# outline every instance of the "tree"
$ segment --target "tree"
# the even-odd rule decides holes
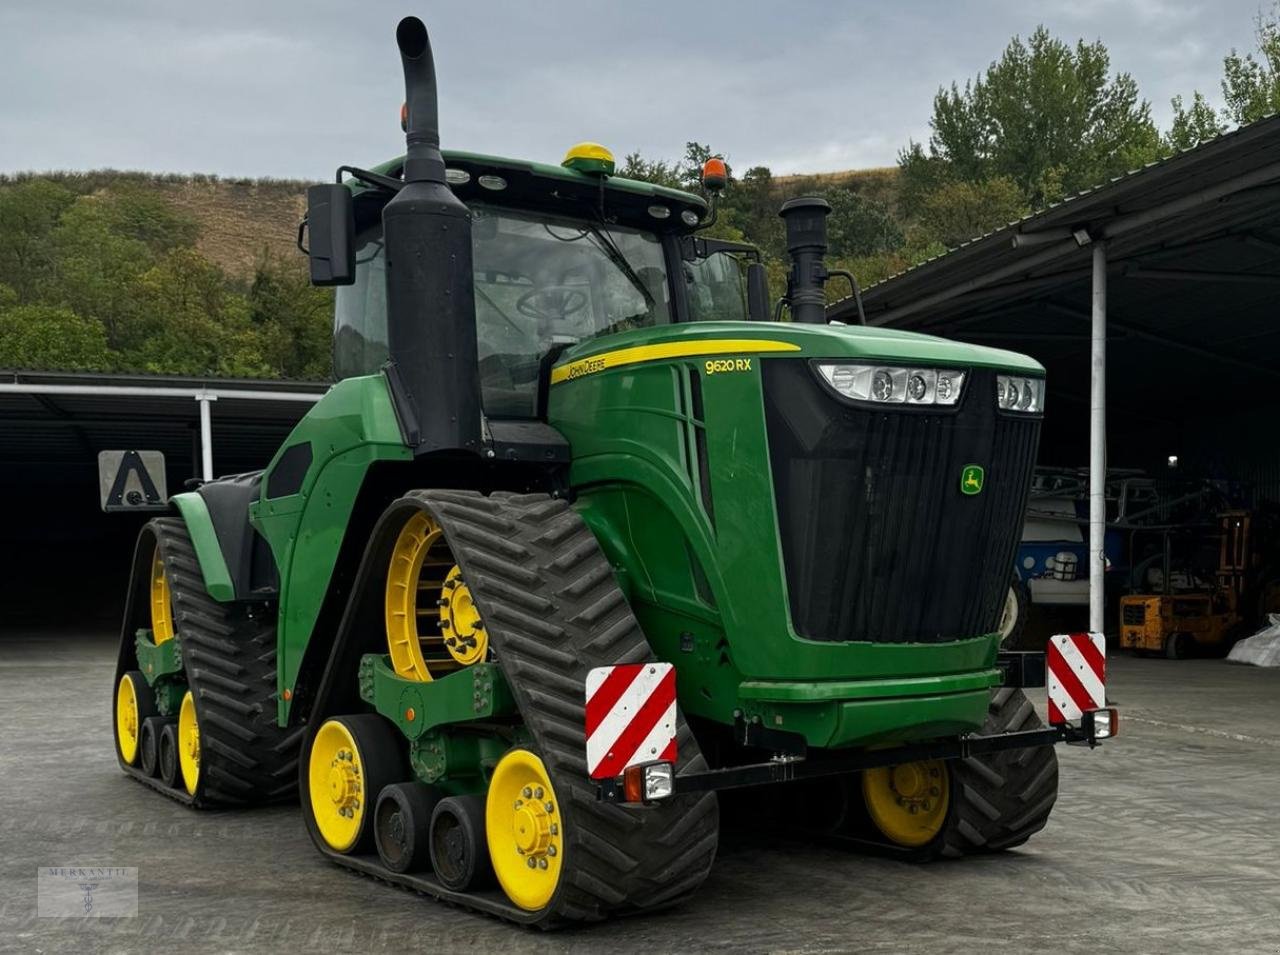
[[[1078,41],[1074,48],[1050,35],[1042,25],[1025,41],[1015,36],[999,60],[961,89],[956,83],[935,95],[927,164],[924,150],[913,143],[899,156],[904,180],[923,173],[930,181],[917,194],[930,192],[941,182],[984,182],[1003,177],[1013,181],[1030,207],[1037,208],[1157,158],[1161,143],[1147,102],[1139,97],[1136,83],[1127,72],[1111,76],[1109,54],[1103,43]]]
[[[944,184],[924,198],[921,213],[921,221],[929,235],[948,248],[954,248],[964,242],[998,228],[1027,214],[1029,210],[1021,192],[1015,183],[1008,177],[999,177],[981,182],[953,182]]]
[[[1255,20],[1255,37],[1257,44],[1257,58],[1251,53],[1241,57],[1234,49],[1224,59],[1224,73],[1221,85],[1226,107],[1224,113],[1226,119],[1237,125],[1248,123],[1280,111],[1280,5],[1276,5],[1267,16],[1259,12]]]
[[[0,281],[10,286],[22,301],[32,300],[41,283],[47,281],[55,259],[50,237],[61,216],[75,200],[75,194],[60,184],[45,179],[34,179],[0,189]]]
[[[114,363],[108,348],[105,332],[100,323],[80,316],[68,309],[42,305],[19,305],[0,311],[0,367],[11,369],[86,371],[114,371]]]
[[[828,221],[828,237],[830,253],[837,257],[853,257],[874,255],[891,251],[903,245],[904,236],[901,228],[882,204],[865,198],[848,188],[836,188],[825,192],[824,196],[832,208]]]
[[[1193,147],[1199,143],[1213,138],[1225,132],[1227,127],[1221,120],[1202,94],[1196,91],[1189,106],[1185,106],[1181,96],[1174,96],[1171,102],[1174,113],[1170,129],[1164,138],[1166,147],[1170,152]]]
[[[1172,103],[1174,114],[1170,130],[1165,139],[1166,147],[1171,150],[1188,148],[1223,133],[1233,125],[1241,125],[1252,122],[1280,111],[1280,3],[1268,14],[1259,13],[1255,20],[1256,53],[1241,55],[1234,49],[1224,58],[1221,85],[1225,108],[1217,113],[1199,90],[1193,93],[1191,104],[1184,107],[1182,96],[1174,97]]]
[[[264,254],[258,264],[248,298],[251,325],[257,329],[262,345],[262,357],[274,377],[308,380],[326,380],[332,377],[332,334],[333,294],[331,289],[314,287],[303,272],[290,263],[283,263]]]

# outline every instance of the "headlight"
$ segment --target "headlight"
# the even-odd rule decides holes
[[[840,394],[851,399],[877,404],[935,405],[952,406],[958,402],[966,372],[948,369],[907,368],[857,364],[818,363],[817,369],[826,381]]]
[[[996,398],[999,409],[1027,413],[1042,413],[1044,409],[1044,379],[1002,375],[997,375]]]

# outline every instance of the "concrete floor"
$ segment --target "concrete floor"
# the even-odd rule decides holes
[[[0,696],[5,740],[0,750],[0,950],[28,952],[153,951],[611,951],[953,951],[1280,952],[1280,674],[1219,662],[1114,659],[1111,663],[1111,695],[1124,709],[1123,737],[1097,752],[1061,747],[1062,793],[1047,829],[1018,852],[920,867],[816,845],[777,840],[758,846],[738,840],[726,846],[704,888],[681,907],[658,916],[553,934],[534,933],[444,906],[357,876],[321,861],[310,844],[294,806],[249,813],[193,813],[143,789],[115,767],[109,723],[112,640],[0,634]],[[36,868],[43,865],[137,865],[140,869],[140,913],[136,919],[42,920],[35,915]]]

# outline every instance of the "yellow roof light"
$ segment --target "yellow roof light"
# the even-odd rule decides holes
[[[615,161],[612,152],[601,144],[590,142],[583,142],[575,145],[568,150],[561,164],[563,167],[590,174],[611,175],[615,172]]]

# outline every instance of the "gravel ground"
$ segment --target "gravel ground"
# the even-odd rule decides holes
[[[658,915],[548,935],[518,929],[361,878],[319,859],[293,806],[246,813],[192,813],[125,778],[115,766],[109,722],[113,640],[60,634],[0,634],[0,690],[6,734],[0,752],[0,950],[20,952],[228,951],[609,951],[927,951],[1280,952],[1280,674],[1216,661],[1110,660],[1110,694],[1124,709],[1123,737],[1095,752],[1061,746],[1062,792],[1048,827],[1022,849],[1002,855],[920,867],[823,845],[737,834],[725,840],[709,882],[682,906]],[[140,880],[139,915],[121,919],[50,919],[36,916],[36,869],[55,865],[138,866]]]

